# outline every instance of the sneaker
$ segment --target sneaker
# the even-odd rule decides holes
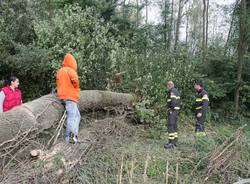
[[[78,141],[78,136],[76,134],[73,138],[74,143],[77,143]]]

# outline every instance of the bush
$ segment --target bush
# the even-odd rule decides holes
[[[83,9],[77,5],[69,5],[62,9],[56,10],[54,17],[52,17],[51,21],[36,21],[34,24],[36,34],[38,38],[37,43],[38,47],[46,49],[51,60],[52,65],[51,65],[54,72],[58,69],[62,62],[63,56],[68,52],[72,52],[78,63],[78,71],[81,83],[83,89],[95,88],[100,89],[104,89],[108,78],[112,69],[112,63],[116,62],[116,52],[120,47],[118,42],[114,38],[110,31],[116,30],[114,26],[108,23],[107,24],[95,14],[91,8]]]

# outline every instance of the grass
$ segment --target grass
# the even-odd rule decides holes
[[[25,179],[37,181],[45,181],[50,180],[54,183],[59,183],[63,181],[67,183],[100,184],[201,184],[212,184],[216,183],[223,184],[234,183],[240,178],[250,178],[250,129],[248,124],[242,132],[237,129],[245,123],[236,124],[222,123],[215,122],[206,124],[206,132],[207,136],[199,139],[195,137],[193,120],[181,117],[179,123],[179,138],[178,147],[173,150],[165,150],[163,145],[168,142],[166,132],[165,121],[161,121],[155,125],[131,124],[125,123],[125,119],[112,117],[98,120],[93,119],[89,119],[88,123],[82,123],[82,130],[80,135],[88,137],[91,131],[94,137],[91,151],[81,159],[73,169],[67,170],[65,162],[72,160],[67,158],[63,151],[63,147],[58,146],[62,152],[58,152],[51,160],[39,160],[36,162],[31,161],[30,165],[33,169],[19,170],[23,173],[21,178],[24,182]],[[77,153],[81,153],[82,149],[72,146]]]
[[[106,149],[105,144],[102,149],[95,152],[91,157],[80,169],[78,177],[79,182],[86,183],[101,183],[106,184],[119,183],[142,183],[163,184],[168,183],[199,184],[203,183],[208,169],[209,157],[217,147],[232,136],[238,126],[233,126],[222,124],[214,126],[207,125],[207,137],[197,140],[194,135],[192,123],[182,122],[180,124],[178,149],[169,151],[164,149],[163,146],[167,141],[164,137],[165,127],[160,125],[154,127],[146,128],[142,126],[132,128],[132,136],[127,137],[125,136],[121,139],[117,140],[112,136],[109,141],[108,139],[109,145]],[[236,175],[234,176],[250,177],[249,169],[242,167],[237,169],[238,165],[236,164],[228,168],[235,169]],[[220,173],[216,172],[204,183],[226,183],[228,182],[225,178],[221,178]],[[243,160],[250,163],[250,156],[249,147],[239,146],[240,152],[244,156]],[[250,141],[249,131],[245,131],[245,143]],[[166,182],[166,174],[168,179],[168,182]],[[234,181],[238,180],[234,177]]]

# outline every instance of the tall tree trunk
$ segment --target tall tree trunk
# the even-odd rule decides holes
[[[205,58],[206,48],[205,49],[206,42],[205,44],[206,40],[205,36],[206,30],[206,0],[203,0],[203,29],[202,33],[203,31],[202,42],[202,59],[204,64],[205,62]]]
[[[188,44],[189,34],[188,30],[189,32],[189,15],[187,12],[186,17],[186,46],[188,49]]]
[[[238,49],[238,61],[237,78],[235,92],[235,113],[238,114],[239,110],[239,101],[240,93],[242,86],[243,81],[242,80],[242,74],[244,58],[245,53],[246,49],[246,0],[241,0],[241,4],[240,7],[241,11],[240,16],[240,33]]]
[[[148,47],[149,33],[147,28],[145,34],[146,32],[146,38],[145,53],[145,61],[147,59],[148,55]],[[146,12],[146,18],[145,23],[147,27],[148,24],[148,10],[149,2],[148,1],[150,0],[145,0]]]
[[[182,9],[182,0],[179,0],[179,5],[177,19],[176,26],[175,39],[174,50],[178,49],[177,48],[178,43],[179,39],[179,35],[180,27],[181,19],[182,15],[181,17]]]
[[[174,0],[172,0],[171,5],[171,16],[169,29],[168,34],[168,39],[167,48],[170,49],[170,48],[172,37],[173,22],[174,12]]]
[[[145,1],[146,5],[146,21],[145,22],[147,26],[148,23],[148,0]]]
[[[138,29],[139,25],[139,0],[137,0],[136,3],[136,9],[137,7],[136,12],[136,25]]]
[[[206,13],[206,36],[205,41],[206,53],[205,53],[207,56],[208,49],[207,51],[208,47],[208,32],[209,18],[209,0],[207,0],[207,4],[206,8],[207,6]]]
[[[49,18],[53,17],[52,16],[52,10],[51,6],[52,6],[51,0],[48,1],[48,6]]]
[[[167,41],[168,43],[167,38],[167,0],[164,0],[164,41],[165,49],[167,49],[168,44]]]
[[[174,46],[174,50],[176,50],[178,45],[179,38],[180,28],[182,16],[182,11],[185,5],[189,0],[184,0],[186,1],[182,0],[179,0],[179,5],[177,19],[176,26],[175,41]]]
[[[231,37],[233,26],[234,28],[234,22],[236,14],[236,12],[238,8],[238,6],[240,2],[240,0],[237,0],[234,7],[231,19],[230,24],[229,32],[228,33],[226,42],[224,48],[225,48],[224,52],[224,56],[225,56],[227,55],[228,47],[229,42]],[[229,48],[229,52],[230,54],[230,50]]]
[[[123,3],[123,19],[125,19],[126,15],[126,0],[124,0]]]

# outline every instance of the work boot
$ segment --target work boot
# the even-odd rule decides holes
[[[177,148],[178,138],[175,138],[173,142],[173,143]]]
[[[165,150],[166,149],[174,149],[176,147],[174,143],[170,142],[164,145]]]

